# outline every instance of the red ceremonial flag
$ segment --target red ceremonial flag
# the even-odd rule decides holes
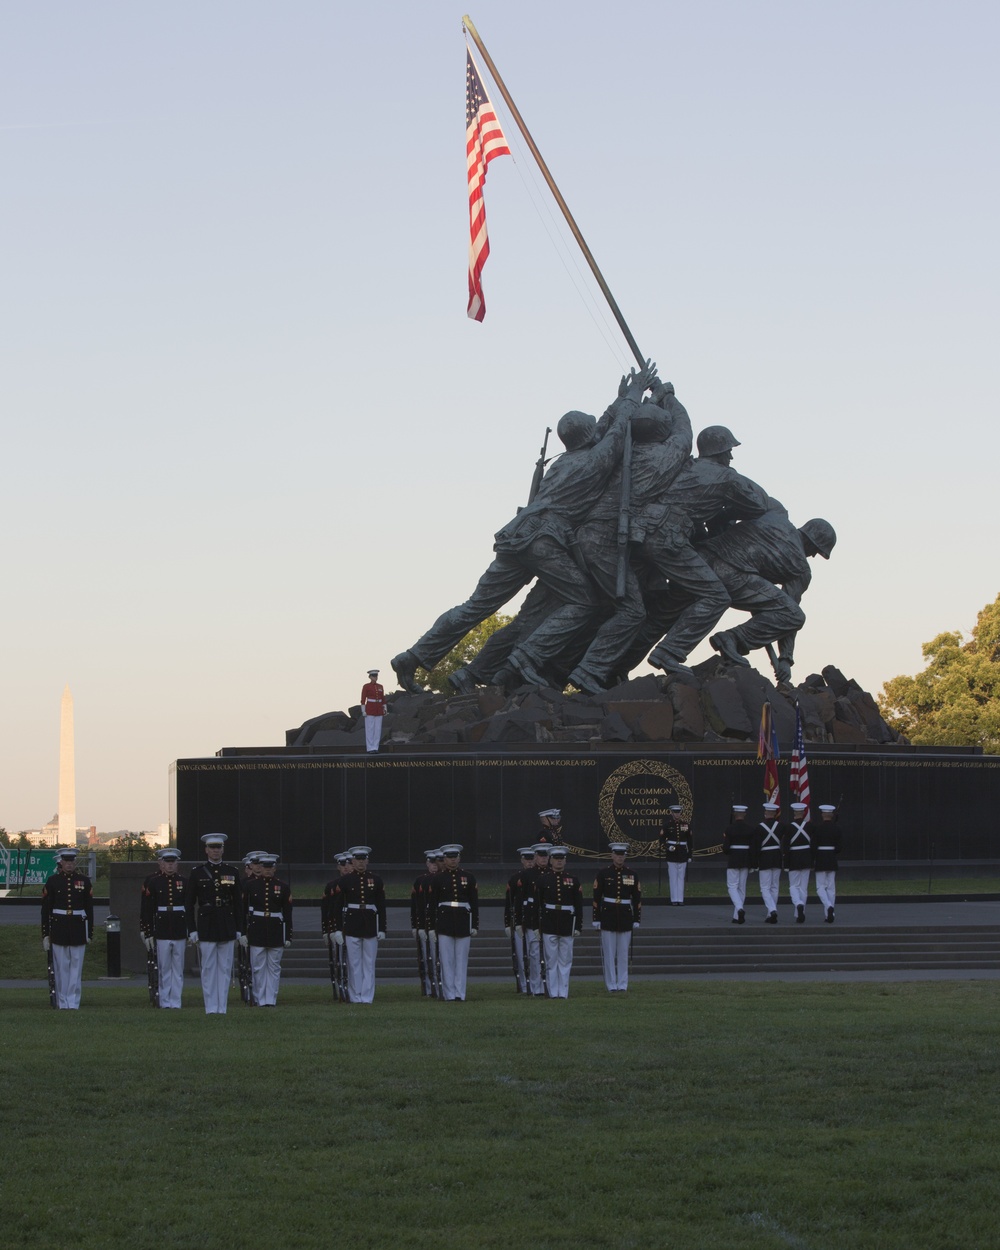
[[[470,217],[469,278],[468,316],[481,322],[485,317],[485,305],[481,282],[481,273],[489,253],[489,247],[483,191],[488,165],[496,156],[511,155],[505,137],[471,55],[467,49],[467,163]]]
[[[810,789],[800,706],[796,701],[796,727],[795,742],[791,758],[790,779],[791,800],[803,803],[808,808],[810,804]]]
[[[765,802],[780,803],[780,796],[777,766],[779,750],[776,729],[773,723],[771,704],[765,700],[762,710],[758,739],[758,760],[765,763],[765,768],[763,789]]]

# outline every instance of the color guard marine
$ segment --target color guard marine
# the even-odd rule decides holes
[[[276,1006],[283,952],[292,944],[292,896],[290,886],[276,877],[277,855],[258,852],[257,874],[244,883],[243,902],[246,918],[246,931],[239,941],[249,948],[251,970],[253,1002],[260,1007]]]
[[[690,820],[685,817],[682,805],[670,805],[669,814],[663,825],[662,836],[664,857],[667,863],[671,906],[683,906],[687,865],[693,859],[693,834]]]
[[[842,832],[837,819],[837,807],[832,804],[820,804],[820,821],[810,821],[807,827],[813,842],[815,883],[816,892],[825,911],[824,922],[831,925],[835,920],[836,886],[835,887],[838,856],[842,847]]]
[[[158,871],[146,878],[142,888],[140,904],[140,932],[148,954],[155,957],[159,1007],[163,1009],[180,1009],[183,985],[184,954],[187,936],[186,896],[187,880],[179,871],[180,852],[176,848],[165,847],[158,854]]]
[[[732,923],[745,924],[745,904],[747,880],[751,863],[751,848],[754,832],[746,819],[747,807],[743,805],[732,805],[733,821],[724,833],[722,851],[727,857],[727,890],[733,905],[733,916]]]
[[[201,837],[207,858],[205,863],[194,868],[189,876],[185,900],[189,943],[198,946],[201,971],[201,981],[206,1014],[226,1014],[236,941],[243,933],[243,911],[241,882],[235,866],[225,863],[222,857],[227,836],[223,833],[209,833]]]
[[[551,869],[539,878],[538,898],[541,942],[543,946],[547,996],[551,998],[567,998],[573,955],[573,939],[581,934],[583,921],[583,895],[580,880],[566,871],[567,850],[562,846],[554,846],[550,855]]]
[[[626,862],[628,847],[625,842],[610,843],[611,866],[598,873],[594,880],[592,926],[600,931],[603,970],[606,987],[611,992],[625,992],[628,987],[628,963],[633,931],[639,928],[641,921],[641,887],[635,872]]]
[[[758,871],[759,886],[766,913],[764,922],[773,925],[778,923],[777,911],[781,872],[784,856],[783,845],[786,839],[786,826],[780,819],[780,807],[773,803],[764,803],[763,808],[763,818],[755,831],[754,857]]]
[[[464,1001],[466,996],[468,959],[472,937],[477,935],[479,923],[479,900],[476,878],[460,866],[461,844],[453,843],[442,846],[443,867],[435,876],[431,885],[428,912],[432,942],[436,942],[440,968],[441,998],[445,1001]]]
[[[511,944],[513,963],[513,968],[519,993],[528,993],[526,973],[526,944],[524,933],[522,915],[523,908],[520,890],[520,877],[535,865],[534,845],[519,848],[520,868],[509,877],[505,893],[504,918],[505,933]]]
[[[791,820],[785,825],[784,854],[784,866],[788,873],[790,896],[796,924],[804,924],[806,919],[805,906],[807,902],[809,878],[813,861],[813,843],[807,805],[794,802],[791,806]]]
[[[368,673],[369,681],[363,686],[360,699],[365,728],[366,752],[378,752],[380,743],[386,707],[384,688],[377,680],[379,673],[379,669],[369,669]]]
[[[384,939],[386,930],[386,899],[384,885],[380,877],[369,871],[368,864],[371,848],[359,845],[348,849],[353,870],[332,884],[332,918],[334,941],[343,946],[347,961],[350,1001],[357,1003],[372,1003],[375,991],[375,966],[378,942]]]
[[[539,812],[540,829],[536,842],[541,843],[560,844],[563,840],[563,831],[561,813],[561,809],[553,807]]]
[[[76,848],[66,848],[57,852],[57,871],[48,878],[43,886],[41,910],[42,949],[51,957],[55,986],[55,1006],[60,1009],[76,1010],[80,1007],[84,954],[94,929],[93,893],[90,878],[76,869]]]

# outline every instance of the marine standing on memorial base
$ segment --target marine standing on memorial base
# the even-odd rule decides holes
[[[223,861],[223,851],[227,836],[223,833],[210,833],[202,836],[207,862],[194,868],[188,880],[185,902],[189,942],[198,947],[201,971],[201,981],[206,1014],[226,1014],[236,942],[243,932],[242,890],[236,867]]]
[[[41,909],[42,950],[51,955],[54,972],[56,1005],[58,1009],[78,1010],[81,1001],[83,966],[85,950],[93,935],[94,921],[92,885],[89,876],[76,870],[76,848],[66,848],[57,852],[57,871],[48,878],[43,887]]]
[[[785,826],[784,863],[788,873],[790,896],[796,924],[806,923],[805,908],[807,902],[809,877],[813,861],[813,845],[807,805],[799,802],[791,804],[791,821]]]
[[[746,819],[747,807],[743,805],[732,805],[733,820],[723,835],[723,852],[727,857],[727,889],[734,908],[732,923],[741,924],[745,923],[745,903],[747,882],[750,865],[750,853],[753,831]]]
[[[379,748],[386,706],[384,688],[377,680],[379,669],[368,670],[369,682],[363,686],[361,694],[361,706],[365,724],[366,752],[376,752]]]
[[[445,1001],[464,1001],[466,996],[468,962],[471,938],[477,936],[479,923],[479,898],[475,877],[460,867],[461,844],[453,843],[442,846],[443,866],[431,883],[429,913],[432,941],[436,943],[440,962],[441,998]]]
[[[521,993],[528,993],[525,956],[526,948],[521,917],[523,908],[520,893],[521,876],[534,866],[534,845],[519,848],[518,853],[521,864],[520,868],[509,877],[505,893],[504,920],[505,934],[511,942],[518,988]]]
[[[673,906],[683,906],[687,866],[693,859],[693,834],[691,822],[684,817],[682,805],[670,805],[668,816],[662,827],[664,855],[667,862],[670,899]]]
[[[430,886],[443,861],[440,848],[425,850],[425,871],[416,877],[411,890],[410,915],[412,937],[418,942],[418,967],[422,980],[422,993],[426,996],[431,996],[434,991],[433,964],[433,951],[428,936],[427,910]]]
[[[369,871],[368,864],[371,848],[366,846],[348,848],[353,870],[335,882],[332,897],[332,918],[334,929],[334,939],[346,952],[350,1001],[356,1003],[372,1003],[375,991],[375,967],[378,943],[386,938],[386,899],[384,885],[380,877]]]
[[[831,924],[835,922],[836,878],[838,858],[842,845],[842,832],[837,821],[837,807],[831,804],[820,804],[820,821],[810,821],[807,827],[813,842],[815,883],[816,892],[825,911],[824,922]]]
[[[258,861],[259,874],[245,884],[243,899],[246,915],[246,933],[240,940],[249,946],[251,968],[253,1002],[260,1007],[276,1007],[283,952],[292,944],[292,898],[290,886],[276,877],[277,855],[260,854]]]
[[[538,814],[541,828],[535,842],[558,844],[563,841],[563,835],[561,813],[561,809],[555,807],[542,810]]]
[[[612,864],[594,877],[592,927],[600,930],[603,971],[608,992],[625,992],[628,987],[628,964],[633,931],[639,928],[641,921],[641,889],[639,881],[631,867],[626,864],[627,843],[610,843]]]
[[[551,998],[567,998],[573,957],[574,938],[580,935],[582,930],[583,896],[580,880],[566,871],[567,850],[564,846],[555,846],[550,855],[551,869],[540,877],[538,894],[541,940],[543,945],[547,995]]]
[[[158,1002],[161,1009],[181,1009],[184,955],[187,933],[185,894],[188,880],[179,873],[180,852],[175,848],[162,849],[158,856],[158,871],[146,878],[142,888],[140,904],[140,930],[144,945],[151,955],[155,952],[158,975]]]
[[[760,892],[765,909],[765,924],[778,924],[777,912],[781,870],[784,856],[783,841],[785,826],[780,820],[780,808],[778,804],[764,803],[763,808],[763,818],[756,831],[756,850],[755,854]]]

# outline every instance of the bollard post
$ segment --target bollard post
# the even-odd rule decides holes
[[[121,918],[110,913],[106,919],[105,924],[107,939],[107,978],[121,979]]]

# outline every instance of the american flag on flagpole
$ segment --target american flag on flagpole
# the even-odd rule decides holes
[[[757,759],[765,763],[764,784],[764,802],[780,803],[780,795],[777,765],[779,750],[776,727],[773,722],[771,705],[769,701],[765,701],[762,707],[761,719],[758,737],[758,746]]]
[[[810,803],[810,789],[800,706],[796,701],[796,722],[795,741],[791,759],[790,776],[790,787],[792,800],[800,802],[809,807]]]
[[[509,147],[477,69],[467,48],[467,165],[470,215],[469,280],[468,316],[478,321],[485,319],[485,305],[481,281],[482,270],[489,255],[489,246],[483,190],[489,163],[498,156],[510,155]]]

